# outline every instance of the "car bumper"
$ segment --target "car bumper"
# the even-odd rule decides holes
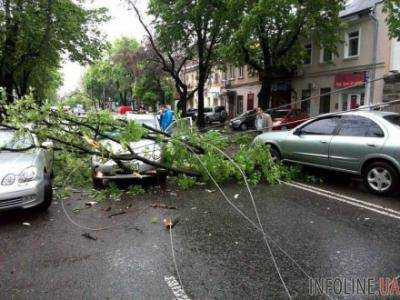
[[[14,186],[10,187],[6,187],[0,186],[0,211],[4,211],[8,210],[21,208],[26,209],[35,207],[41,204],[44,200],[44,190],[45,184],[44,180],[37,180],[39,181],[34,181],[21,185]]]

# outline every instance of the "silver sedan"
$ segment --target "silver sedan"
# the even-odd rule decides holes
[[[359,175],[363,178],[364,184],[371,192],[381,195],[388,195],[399,191],[400,183],[400,115],[395,113],[375,111],[358,111],[324,115],[307,122],[290,131],[264,133],[256,137],[254,142],[271,145],[271,155],[275,159]]]
[[[45,210],[51,205],[52,199],[52,186],[51,182],[52,162],[52,142],[43,143],[40,148],[38,142],[35,136],[28,134],[21,134],[11,130],[0,126],[0,211],[21,208],[25,209],[34,208]]]

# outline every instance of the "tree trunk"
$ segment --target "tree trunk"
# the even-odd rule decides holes
[[[199,79],[198,88],[198,110],[197,127],[201,129],[205,127],[204,108],[204,82],[200,82],[202,81]]]
[[[6,74],[4,82],[4,86],[6,95],[6,103],[9,104],[13,103],[14,102],[13,89],[13,85],[12,74]]]
[[[271,108],[272,84],[272,79],[268,76],[260,76],[261,83],[261,87],[260,91],[258,95],[258,106],[262,108],[265,111]]]
[[[181,113],[183,117],[186,117],[187,115],[187,100],[188,94],[187,89],[183,89],[183,90],[179,92],[180,98],[180,99],[177,105],[178,109]]]

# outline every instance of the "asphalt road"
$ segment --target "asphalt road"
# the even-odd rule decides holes
[[[79,228],[67,219],[60,202],[54,204],[46,215],[21,212],[13,212],[0,215],[0,299],[155,299],[191,298],[196,299],[259,299],[288,297],[280,280],[262,235],[230,206],[219,193],[206,191],[209,187],[200,187],[188,192],[173,192],[166,190],[156,190],[146,195],[113,203],[105,203],[73,213],[74,208],[83,207],[87,197],[78,193],[65,202],[66,209],[76,223],[95,228],[113,226],[108,230],[95,231]],[[309,296],[309,278],[373,278],[398,276],[400,269],[400,198],[380,198],[368,195],[357,183],[332,177],[319,186],[375,205],[376,210],[386,207],[399,214],[388,215],[337,200],[339,196],[329,196],[292,186],[259,186],[253,190],[261,221],[268,236],[278,266],[291,296],[302,299]],[[234,203],[256,223],[256,217],[250,199],[243,186],[228,185],[224,189]],[[170,232],[164,229],[163,218],[170,217],[179,220],[172,232],[175,258],[179,276],[174,265]],[[177,210],[149,207],[155,202],[176,206]],[[81,235],[88,232],[96,241]],[[127,212],[110,218],[109,214]],[[359,294],[348,298],[362,298]],[[31,226],[22,225],[27,221]]]

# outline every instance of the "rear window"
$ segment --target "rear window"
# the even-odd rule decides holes
[[[396,114],[394,114],[392,115],[384,116],[384,119],[388,121],[394,125],[399,126],[400,128],[400,115]]]

